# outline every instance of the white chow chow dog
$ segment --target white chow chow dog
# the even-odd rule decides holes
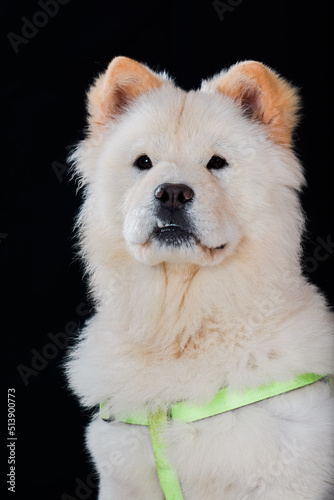
[[[86,408],[103,403],[103,415],[97,412],[87,430],[87,442],[100,478],[99,500],[156,500],[165,499],[206,500],[333,500],[334,403],[330,377],[334,372],[333,318],[321,293],[303,277],[300,266],[301,238],[304,222],[297,191],[305,184],[302,169],[292,150],[292,134],[297,122],[298,97],[294,88],[269,68],[253,60],[240,63],[202,83],[200,90],[187,92],[179,89],[165,73],[159,74],[130,59],[117,56],[88,92],[89,133],[73,154],[77,172],[86,194],[78,224],[83,258],[86,263],[96,310],[71,352],[67,368],[70,385]],[[170,417],[179,402],[202,409],[219,393],[241,398],[241,403],[198,419]],[[260,397],[261,388],[279,385],[283,394]],[[296,388],[293,381],[307,375],[312,383]],[[164,471],[174,475],[174,487],[164,485]],[[137,415],[151,423],[151,428],[136,420]],[[243,399],[248,390],[256,394],[252,400]]]

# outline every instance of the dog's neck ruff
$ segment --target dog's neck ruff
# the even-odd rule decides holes
[[[211,417],[255,403],[314,383],[325,377],[324,376],[311,373],[306,373],[286,382],[274,382],[268,385],[262,385],[255,388],[248,389],[241,391],[235,391],[225,388],[219,390],[216,395],[209,403],[202,405],[196,405],[184,402],[180,402],[173,405],[166,410],[159,408],[153,413],[149,414],[138,414],[129,416],[125,418],[113,418],[112,420],[131,424],[148,426],[153,447],[159,480],[166,500],[183,500],[181,487],[176,473],[168,462],[166,455],[164,452],[165,445],[161,436],[161,429],[170,421],[174,420],[189,423]],[[100,408],[100,415],[102,419],[109,421],[111,420],[109,415],[106,411],[106,403],[101,403]]]

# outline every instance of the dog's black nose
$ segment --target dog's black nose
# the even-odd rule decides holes
[[[194,191],[188,186],[184,184],[180,184],[164,183],[157,187],[154,194],[156,199],[158,199],[163,206],[164,207],[169,210],[179,209],[183,207],[188,202],[192,200],[194,195]]]

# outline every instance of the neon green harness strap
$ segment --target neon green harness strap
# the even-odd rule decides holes
[[[162,435],[162,430],[166,425],[168,421],[167,411],[158,409],[157,411],[149,416],[149,424],[148,424],[154,453],[159,481],[166,500],[183,500],[181,488],[176,472],[174,470],[168,462],[165,452],[165,444]]]
[[[274,382],[270,384],[258,386],[254,389],[249,389],[236,391],[225,388],[219,390],[214,398],[208,403],[204,405],[197,405],[184,402],[180,402],[175,404],[170,407],[169,412],[158,408],[155,412],[148,415],[143,413],[130,416],[126,418],[116,418],[115,420],[131,424],[142,425],[148,426],[151,438],[160,484],[165,496],[165,500],[183,500],[181,488],[179,481],[175,472],[168,462],[165,452],[165,444],[162,437],[162,431],[170,420],[177,420],[189,423],[213,416],[261,401],[311,384],[325,377],[324,376],[311,373],[307,373],[299,376],[292,380],[285,382]],[[108,420],[110,415],[106,411],[106,403],[100,404],[100,412],[101,418]]]
[[[172,406],[170,412],[170,416],[172,420],[180,420],[184,422],[192,422],[213,416],[261,401],[313,383],[324,377],[323,376],[310,373],[299,376],[292,380],[285,382],[276,382],[266,385],[262,385],[255,388],[247,389],[243,391],[232,391],[224,388],[219,390],[214,398],[208,403],[204,405],[194,405],[183,402],[177,403]]]

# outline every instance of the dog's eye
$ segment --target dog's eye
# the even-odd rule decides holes
[[[134,166],[141,170],[146,170],[151,168],[152,167],[152,163],[150,159],[147,155],[140,155],[142,156],[138,157],[134,163]]]
[[[221,169],[228,165],[227,161],[225,159],[218,156],[212,156],[207,165],[207,168],[210,170],[216,170]]]

